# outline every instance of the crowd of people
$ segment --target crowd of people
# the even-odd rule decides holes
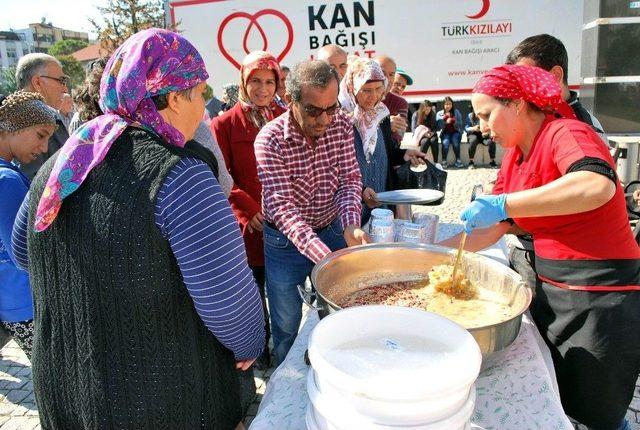
[[[467,250],[480,250],[508,234],[511,263],[536,294],[530,313],[552,353],[564,408],[571,418],[591,429],[622,430],[640,368],[640,250],[630,231],[622,190],[601,126],[567,87],[567,53],[560,41],[548,35],[531,36],[515,47],[503,64],[486,73],[472,90],[472,110],[465,119],[448,96],[440,109],[426,99],[409,119],[409,106],[401,93],[414,81],[388,54],[371,59],[349,56],[340,46],[324,45],[313,59],[285,68],[269,52],[253,51],[242,60],[237,83],[224,85],[221,98],[203,99],[208,74],[200,54],[185,37],[167,30],[147,29],[132,36],[108,57],[91,63],[84,85],[74,93],[75,110],[61,64],[46,54],[28,54],[17,66],[18,91],[0,98],[0,321],[32,360],[35,396],[43,429],[106,428],[239,429],[253,389],[252,367],[267,368],[284,360],[298,333],[303,306],[298,291],[316,263],[335,250],[371,242],[365,228],[380,192],[397,189],[396,168],[427,163],[427,154],[445,170],[450,147],[456,156],[452,167],[462,168],[461,141],[466,134],[471,169],[478,145],[487,146],[491,167],[497,168],[496,144],[507,150],[491,192],[477,198],[460,216],[468,233]],[[402,149],[400,145],[409,124],[416,148]],[[457,246],[456,236],[442,245]]]

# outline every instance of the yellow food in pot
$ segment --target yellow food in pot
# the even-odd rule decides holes
[[[450,319],[468,329],[495,324],[509,319],[514,315],[511,307],[503,303],[500,296],[493,292],[473,285],[469,280],[461,276],[455,288],[451,288],[452,265],[442,265],[434,267],[428,275],[429,283],[425,286],[425,281],[403,281],[365,287],[347,296],[336,304],[344,308],[353,306],[377,304],[412,307],[436,313]]]
[[[457,299],[468,300],[477,298],[478,292],[476,288],[464,275],[460,270],[456,275],[456,282],[452,282],[452,278],[453,266],[448,264],[442,265],[434,266],[428,274],[429,284],[433,287],[435,291],[444,293]]]

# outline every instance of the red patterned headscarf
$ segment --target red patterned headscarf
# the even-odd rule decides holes
[[[533,104],[545,112],[556,113],[566,118],[576,118],[572,109],[562,97],[562,89],[552,74],[538,67],[515,65],[503,65],[494,68],[483,75],[473,88],[473,93],[480,93],[494,97],[510,99],[522,99]]]
[[[248,116],[252,123],[259,129],[274,118],[274,110],[277,106],[275,102],[275,93],[272,101],[269,106],[262,107],[254,105],[250,100],[247,90],[247,83],[253,73],[257,70],[269,70],[273,71],[276,84],[276,94],[279,85],[280,77],[280,68],[276,59],[270,54],[264,51],[253,51],[243,59],[240,71],[241,76],[239,90],[239,100],[244,111],[248,112]]]

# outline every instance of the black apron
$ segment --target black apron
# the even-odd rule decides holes
[[[531,315],[551,351],[563,406],[568,415],[588,427],[601,430],[617,429],[624,418],[633,395],[640,368],[640,292],[593,292],[563,289],[542,281],[537,287],[536,296],[531,306]]]

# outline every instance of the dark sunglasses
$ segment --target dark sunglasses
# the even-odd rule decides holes
[[[339,102],[336,102],[335,104],[323,109],[323,108],[318,107],[311,105],[301,105],[306,114],[313,118],[316,118],[325,113],[329,116],[335,115],[335,113],[341,106]]]
[[[69,81],[69,77],[64,75],[58,78],[45,75],[40,75],[40,77],[45,78],[51,79],[57,81],[61,84],[67,86],[68,86]]]

